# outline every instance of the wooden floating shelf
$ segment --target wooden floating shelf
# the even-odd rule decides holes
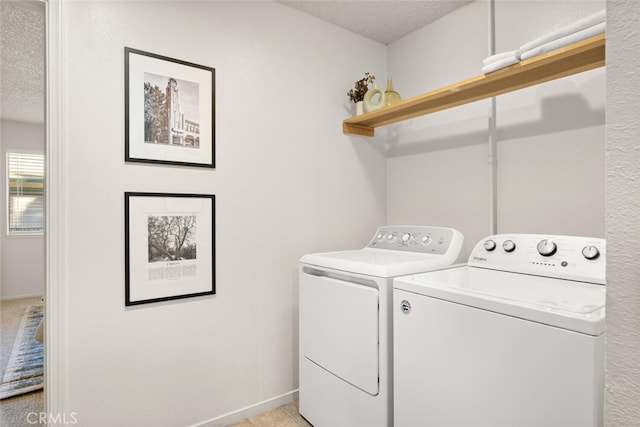
[[[375,128],[495,96],[556,79],[605,66],[605,34],[601,34],[520,62],[487,74],[484,74],[404,100],[389,106],[343,120],[343,132],[373,137]]]

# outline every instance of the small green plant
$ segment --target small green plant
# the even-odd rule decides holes
[[[352,102],[356,103],[363,100],[366,93],[369,89],[369,85],[373,83],[376,77],[367,72],[366,71],[363,78],[355,82],[355,87],[347,92],[347,94]]]

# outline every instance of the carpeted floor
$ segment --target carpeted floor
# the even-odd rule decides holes
[[[0,372],[4,372],[7,365],[23,314],[26,306],[36,304],[42,304],[41,297],[2,301],[0,305]],[[0,426],[15,427],[33,425],[27,421],[27,415],[34,412],[39,413],[44,411],[43,391],[38,391],[6,399],[0,401]]]
[[[43,389],[44,384],[43,371],[43,344],[36,339],[36,334],[43,319],[44,309],[42,304],[28,305],[24,312],[16,339],[14,342],[12,352],[2,377],[0,385],[0,399],[6,399],[30,392]]]

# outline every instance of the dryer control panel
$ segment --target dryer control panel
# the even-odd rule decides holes
[[[606,262],[606,239],[599,238],[556,235],[522,234],[501,234],[487,237],[478,242],[472,251],[468,261],[470,266],[520,273],[601,284],[605,284]]]
[[[450,228],[423,226],[385,226],[378,229],[367,247],[371,248],[395,250],[443,255],[452,252],[459,253],[463,240],[463,235],[457,230]]]

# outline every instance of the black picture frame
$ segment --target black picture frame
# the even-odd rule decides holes
[[[153,193],[145,192],[125,192],[125,306],[130,306],[179,299],[216,294],[215,277],[215,195],[209,194]]]
[[[134,162],[194,167],[215,168],[215,68],[205,66],[152,53],[129,47],[124,47],[125,79],[125,162]]]

